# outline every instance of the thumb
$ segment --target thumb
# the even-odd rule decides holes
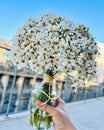
[[[56,113],[57,111],[58,110],[53,107],[45,103],[38,101],[37,100],[36,105],[40,110],[50,113],[53,117]]]

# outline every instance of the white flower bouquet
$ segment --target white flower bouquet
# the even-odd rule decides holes
[[[35,101],[40,100],[47,103],[51,105],[51,99],[52,101],[54,95],[51,93],[56,89],[52,87],[54,77],[57,73],[64,72],[70,76],[73,72],[76,72],[72,79],[73,85],[76,87],[83,87],[85,83],[85,81],[93,78],[96,74],[96,63],[95,59],[98,52],[97,44],[96,43],[94,39],[89,32],[89,29],[83,25],[79,25],[75,24],[71,21],[65,19],[59,16],[57,16],[49,14],[45,14],[38,19],[29,19],[27,23],[21,28],[18,31],[16,35],[13,40],[13,43],[11,53],[11,60],[15,66],[19,69],[24,68],[28,65],[29,68],[37,74],[45,74],[44,76],[43,85],[41,89],[39,87],[40,95],[34,94]],[[42,120],[46,121],[46,125],[47,129],[49,128],[52,121],[52,117],[48,115],[48,113],[45,114],[37,108],[31,111],[31,117],[30,121],[32,125],[35,125],[39,130],[41,125]]]

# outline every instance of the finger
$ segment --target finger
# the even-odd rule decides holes
[[[59,104],[61,102],[56,99],[58,98],[54,99],[52,102],[52,106],[54,107],[57,107]]]
[[[53,107],[45,103],[43,103],[39,101],[37,101],[36,104],[37,107],[41,110],[49,113],[54,116],[56,114],[57,110]]]
[[[59,97],[56,99],[61,102],[59,103],[61,103],[65,104],[64,100],[63,100]]]
[[[61,104],[64,105],[65,105],[65,102],[60,98],[59,97],[55,98],[52,102],[52,106],[57,107]]]
[[[56,98],[57,103],[58,101],[58,106],[61,105],[65,105],[65,102],[60,98]]]
[[[66,108],[66,104],[61,98],[57,98],[56,100],[58,103],[57,107],[55,108],[59,108],[64,110]]]

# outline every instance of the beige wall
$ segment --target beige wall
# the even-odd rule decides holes
[[[7,50],[0,48],[0,62],[5,62],[7,58],[7,57],[3,55],[3,54],[7,52]],[[0,46],[4,46],[8,48],[10,48],[11,47],[11,43],[10,42],[6,42],[2,40],[0,40]]]

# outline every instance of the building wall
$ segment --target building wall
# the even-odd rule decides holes
[[[2,40],[0,40],[0,58],[0,62],[5,62],[7,58],[8,51],[2,48],[1,47],[5,47],[9,49],[11,48],[11,43],[10,42],[6,42]]]

